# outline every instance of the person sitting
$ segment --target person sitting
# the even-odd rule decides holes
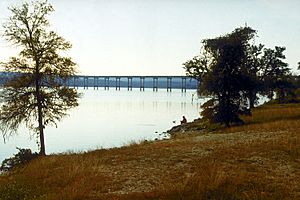
[[[182,121],[181,119],[181,124],[183,124],[187,123],[187,120],[184,115]]]

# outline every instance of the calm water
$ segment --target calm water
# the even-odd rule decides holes
[[[59,123],[57,128],[53,127],[46,127],[45,134],[46,150],[47,154],[64,152],[69,151],[82,151],[91,150],[97,148],[106,148],[119,146],[127,144],[133,141],[138,141],[146,139],[153,139],[158,138],[160,133],[164,132],[174,126],[179,124],[184,114],[189,122],[199,117],[199,107],[205,100],[195,99],[192,103],[192,97],[196,90],[189,90],[185,93],[175,89],[171,92],[167,92],[162,89],[157,92],[152,92],[151,88],[141,93],[138,89],[131,91],[122,88],[120,92],[113,89],[106,91],[102,89],[96,90],[90,89],[88,90],[78,90],[83,94],[78,107],[69,111],[69,116],[65,118]],[[36,138],[31,136],[26,128],[20,128],[19,135],[12,137],[5,143],[0,139],[0,161],[11,156],[17,152],[16,147],[29,148],[37,151]]]

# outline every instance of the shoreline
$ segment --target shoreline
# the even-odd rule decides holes
[[[300,199],[300,192],[297,188],[300,184],[300,148],[299,144],[300,136],[300,105],[268,105],[254,109],[253,117],[245,117],[245,125],[226,128],[219,127],[211,131],[200,131],[196,129],[198,121],[188,123],[180,127],[176,126],[171,129],[176,136],[168,140],[150,141],[144,141],[140,143],[134,143],[119,148],[105,149],[100,149],[80,154],[52,155],[36,159],[22,168],[16,169],[7,176],[0,176],[0,194],[6,194],[12,191],[20,190],[26,195],[45,196],[49,199],[117,199],[122,200],[137,199],[142,200],[157,199],[168,200],[182,195],[187,197],[192,195],[193,199],[197,199],[206,194],[224,195],[228,199],[232,198],[243,199]],[[181,134],[184,126],[185,133]]]

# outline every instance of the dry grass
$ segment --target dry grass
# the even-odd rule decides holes
[[[65,199],[118,199],[122,200],[165,199],[179,200],[206,199],[300,199],[300,105],[269,105],[253,111],[253,116],[244,118],[247,125],[219,130],[213,133],[197,133],[197,131],[187,132],[187,136],[164,141],[131,143],[124,147],[105,150],[104,149],[80,154],[58,155],[52,155],[34,160],[29,165],[19,168],[4,176],[0,177],[0,199]]]
[[[271,131],[286,130],[294,130],[300,128],[299,119],[300,121],[300,108],[299,104],[290,104],[286,105],[276,104],[275,105],[269,104],[271,105],[266,105],[262,107],[256,108],[251,116],[243,116],[242,119],[247,123],[243,126],[238,126],[227,129],[226,132],[247,131],[268,131],[273,130]]]

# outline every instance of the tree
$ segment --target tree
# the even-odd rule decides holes
[[[201,55],[183,64],[186,70],[188,75],[197,76],[201,81],[201,83],[198,90],[199,94],[211,95],[212,99],[203,105],[204,109],[202,113],[203,117],[211,121],[224,124],[229,127],[231,123],[242,123],[242,121],[239,117],[239,114],[248,112],[247,106],[245,90],[243,81],[245,77],[243,73],[244,65],[247,56],[246,51],[248,43],[255,35],[256,31],[248,27],[235,29],[232,33],[216,38],[203,40],[204,49]]]
[[[264,45],[260,44],[258,46],[249,44],[247,44],[246,53],[246,59],[244,60],[244,64],[242,69],[243,79],[244,79],[243,84],[244,89],[249,102],[249,108],[252,109],[257,102],[258,98],[257,97],[257,93],[262,90],[262,81],[260,77],[260,72],[262,67],[261,60],[262,48],[263,50]]]
[[[285,56],[283,53],[286,47],[279,47],[275,46],[275,49],[265,48],[264,49],[264,45],[260,44],[258,46],[249,44],[246,51],[247,57],[244,63],[243,71],[242,73],[244,77],[243,86],[249,101],[249,109],[253,108],[255,103],[257,102],[257,93],[267,94],[271,99],[275,91],[280,99],[284,98],[289,93],[292,88],[291,77],[291,73],[288,67],[287,63],[283,62]]]
[[[8,62],[1,64],[6,72],[14,72],[14,77],[7,81],[0,96],[2,103],[0,114],[0,123],[4,137],[6,138],[16,133],[20,124],[24,123],[28,128],[39,136],[40,148],[40,154],[45,156],[44,130],[46,125],[53,125],[57,126],[57,122],[67,115],[66,111],[73,107],[78,106],[78,101],[79,95],[75,89],[68,88],[60,84],[60,82],[66,80],[71,76],[75,74],[75,64],[70,57],[60,56],[60,53],[71,48],[71,44],[54,32],[49,30],[49,23],[47,18],[50,13],[54,11],[53,7],[45,0],[40,1],[33,1],[31,4],[25,3],[18,7],[9,7],[12,15],[3,26],[5,39],[21,50],[18,57],[11,57]]]
[[[282,53],[285,51],[285,47],[281,47],[275,46],[275,49],[266,48],[264,49],[264,53],[261,58],[262,62],[261,79],[262,80],[264,84],[264,88],[263,92],[269,96],[271,98],[273,98],[273,95],[275,91],[277,97],[279,100],[279,102],[283,102],[285,97],[292,86],[292,84],[290,80],[291,74],[291,72],[289,68],[288,69],[288,64],[283,61],[285,59],[285,55]]]
[[[200,55],[194,57],[193,59],[189,60],[183,64],[186,71],[186,74],[191,77],[193,77],[198,80],[199,83],[203,81],[205,78],[211,71],[211,67],[213,64],[213,59],[211,55],[204,49],[202,49],[200,53]],[[209,93],[205,93],[206,91],[207,90],[202,90],[201,87],[198,87],[198,95],[209,95]],[[200,86],[203,84],[199,85]]]

